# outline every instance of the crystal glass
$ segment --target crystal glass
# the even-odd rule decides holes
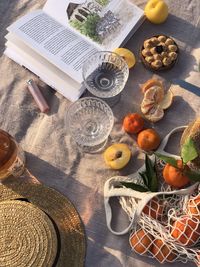
[[[101,150],[105,145],[107,141],[109,135],[113,127],[114,122],[114,118],[113,113],[111,109],[106,102],[98,98],[90,97],[82,98],[71,104],[68,110],[66,118],[66,123],[69,130],[71,136],[75,141],[78,146],[85,152],[90,153],[95,153]]]
[[[129,69],[127,64],[125,60],[120,56],[115,53],[106,51],[101,51],[103,52],[98,52],[92,55],[89,59],[85,61],[82,68],[82,72],[84,83],[89,92],[93,95],[100,98],[106,99],[114,97],[120,94],[124,87],[127,81],[129,74]]]
[[[21,147],[20,146],[12,136],[8,133],[1,129],[0,130],[0,179],[1,181],[6,179],[10,177],[18,177],[24,172],[25,168],[25,155]]]

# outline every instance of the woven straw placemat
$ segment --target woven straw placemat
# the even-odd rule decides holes
[[[65,197],[55,190],[47,187],[41,184],[35,183],[26,182],[20,179],[13,182],[8,182],[4,185],[0,185],[0,205],[6,201],[4,200],[27,200],[35,206],[47,214],[50,218],[56,230],[58,243],[57,246],[58,248],[56,258],[52,267],[79,267],[84,266],[86,247],[85,234],[83,225],[78,214],[76,210],[70,201]],[[25,266],[37,267],[41,265],[34,264],[32,265],[27,265]],[[13,267],[13,265],[0,265],[5,267],[6,266]],[[50,265],[45,264],[40,266],[46,267]],[[4,257],[3,256],[0,250],[0,258]],[[13,207],[13,212],[15,212],[15,204]],[[13,238],[15,238],[15,233],[13,233]],[[35,250],[35,255],[39,252]],[[0,239],[3,238],[1,234]],[[24,265],[17,265],[21,267]],[[19,227],[23,227],[20,224]],[[56,247],[56,241],[54,245]]]
[[[50,267],[53,265],[57,252],[57,236],[52,222],[46,214],[32,204],[17,200],[0,201],[0,266],[24,267],[31,266],[36,266],[40,267],[43,266]]]

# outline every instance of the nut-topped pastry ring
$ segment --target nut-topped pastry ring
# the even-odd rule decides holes
[[[149,69],[153,71],[162,71],[170,69],[174,66],[177,61],[179,53],[179,49],[177,44],[174,40],[174,39],[168,36],[164,35],[157,35],[147,39],[144,41],[140,50],[140,57],[142,61],[143,64]]]

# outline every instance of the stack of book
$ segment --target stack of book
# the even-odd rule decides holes
[[[97,51],[112,51],[116,48],[124,45],[141,24],[144,20],[144,11],[131,2],[124,0],[114,1],[116,0],[80,0],[75,3],[65,0],[48,0],[43,9],[34,11],[22,17],[8,28],[6,48],[4,53],[9,57],[35,74],[48,85],[56,90],[71,101],[77,100],[82,94],[85,88],[81,85],[83,81],[82,74],[82,65],[84,61]]]

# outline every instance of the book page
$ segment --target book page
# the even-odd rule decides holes
[[[84,40],[80,38],[72,31],[64,26],[42,11],[38,10],[28,14],[20,19],[9,27],[8,30],[19,38],[39,54],[48,60],[70,76],[75,80],[80,83],[83,81],[82,76],[82,64],[86,59],[97,51],[94,47]]]
[[[6,49],[4,53],[19,64],[25,67],[35,74],[48,85],[56,90],[64,96],[70,100],[73,101],[77,100],[81,95],[85,89],[81,85],[71,78],[70,77],[37,53],[24,43],[18,39],[9,32],[6,37],[7,40],[6,45]]]
[[[131,31],[134,32],[133,29],[136,25],[136,30],[138,27],[138,23],[141,19],[141,24],[144,17],[144,13],[142,9],[133,4],[133,0],[60,0],[58,5],[57,0],[47,0],[43,10],[51,16],[57,20],[63,25],[72,29],[83,38],[96,46],[99,50],[109,50],[111,51],[121,45]]]

